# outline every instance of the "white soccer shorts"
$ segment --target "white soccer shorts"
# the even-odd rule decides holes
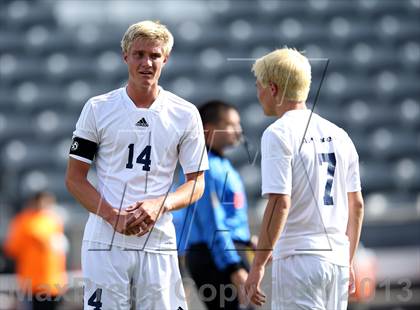
[[[298,309],[319,310],[347,310],[348,294],[349,268],[336,265],[321,259],[315,255],[294,255],[281,259],[277,259],[273,261],[272,276],[272,310],[294,310]]]
[[[82,268],[84,280],[84,310],[127,310],[131,309],[144,310],[160,309],[165,310],[186,310],[187,306],[184,290],[178,264],[178,259],[176,255],[154,253],[137,250],[126,250],[117,246],[112,246],[111,250],[97,250],[101,249],[108,249],[107,245],[84,241],[82,247]]]

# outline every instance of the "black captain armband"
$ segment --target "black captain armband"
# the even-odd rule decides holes
[[[79,137],[74,137],[70,148],[70,154],[82,157],[89,160],[93,160],[94,157],[97,151],[98,147],[96,143]]]

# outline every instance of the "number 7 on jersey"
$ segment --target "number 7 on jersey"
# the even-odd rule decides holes
[[[323,199],[324,201],[324,205],[334,205],[333,198],[331,195],[332,184],[333,182],[336,164],[336,160],[335,153],[319,153],[318,156],[320,166],[324,163],[328,163],[327,174],[327,179],[325,187],[324,195]]]

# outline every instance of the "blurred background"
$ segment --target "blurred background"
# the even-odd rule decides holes
[[[218,98],[230,101],[239,108],[248,145],[231,150],[228,155],[239,169],[247,187],[252,229],[257,234],[265,204],[260,198],[259,140],[263,130],[275,120],[264,117],[256,98],[255,81],[250,69],[254,59],[274,49],[287,45],[305,52],[313,67],[313,85],[308,105],[313,106],[317,90],[321,90],[314,110],[345,129],[354,141],[359,153],[366,210],[362,238],[363,247],[359,252],[359,295],[352,307],[362,309],[420,309],[420,0],[378,0],[330,1],[326,0],[278,1],[236,1],[232,0],[196,1],[160,1],[0,0],[0,242],[4,239],[9,223],[32,193],[46,189],[56,195],[60,214],[70,246],[67,255],[67,267],[72,278],[80,269],[80,245],[87,213],[73,199],[65,189],[64,174],[73,129],[83,106],[88,98],[125,85],[127,73],[121,55],[119,41],[130,24],[143,19],[159,20],[168,26],[175,38],[174,50],[160,80],[163,87],[198,105],[208,99]],[[14,264],[0,252],[0,309],[9,309],[13,302]],[[79,309],[81,304],[77,294],[63,305],[63,309]],[[191,309],[204,309],[191,293]],[[270,271],[267,271],[264,289],[270,294]],[[185,285],[194,290],[190,281]],[[325,80],[321,79],[326,68]]]

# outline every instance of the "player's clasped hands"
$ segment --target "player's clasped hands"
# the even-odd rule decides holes
[[[159,199],[148,199],[150,200],[141,201],[137,202],[133,205],[123,210],[129,214],[125,225],[125,229],[122,233],[129,235],[134,235],[141,236],[145,234],[150,231],[153,226],[162,213],[162,201]]]
[[[150,199],[148,200],[140,201],[124,209],[119,212],[118,209],[112,209],[112,213],[108,221],[114,228],[119,233],[127,235],[134,235],[141,236],[149,232],[159,217],[163,214],[162,201],[161,199]]]

